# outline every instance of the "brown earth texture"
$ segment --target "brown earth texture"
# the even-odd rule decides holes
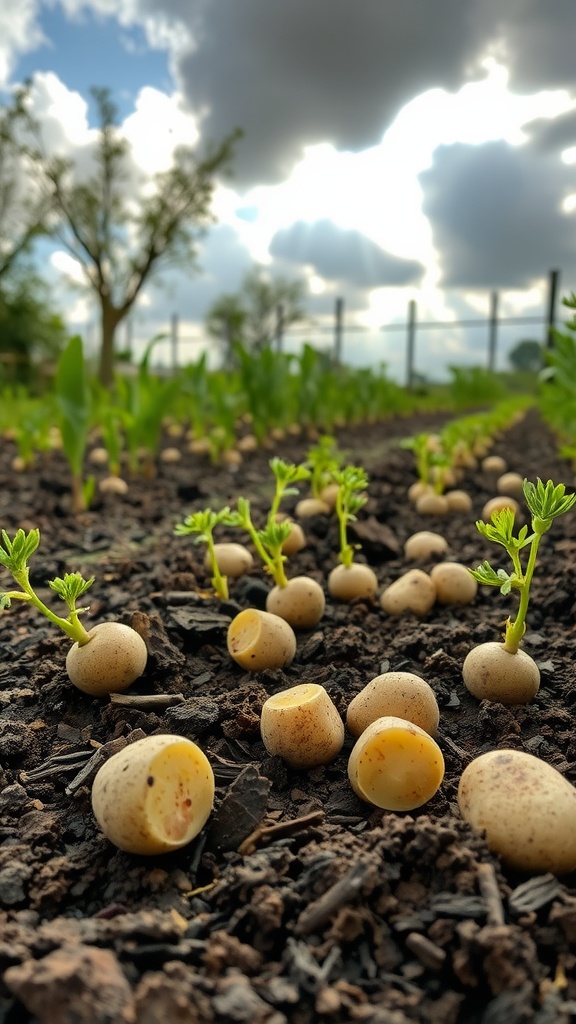
[[[541,544],[524,645],[540,667],[541,688],[530,704],[514,707],[475,700],[462,685],[462,662],[473,645],[498,638],[516,600],[483,586],[471,606],[434,606],[425,619],[387,616],[376,600],[345,605],[329,600],[316,629],[298,633],[297,652],[290,668],[249,675],[231,659],[225,646],[228,623],[245,606],[263,607],[269,584],[259,567],[230,586],[230,601],[212,598],[202,550],[190,538],[174,536],[174,525],[192,510],[234,504],[239,493],[251,499],[255,521],[263,521],[271,496],[270,451],[247,455],[234,473],[187,453],[174,467],[160,465],[154,481],[132,481],[127,497],[100,496],[89,513],[73,519],[68,510],[67,469],[59,453],[40,458],[36,470],[16,476],[9,468],[14,449],[6,442],[0,451],[0,526],[7,530],[41,528],[41,545],[32,562],[31,581],[52,605],[46,580],[76,570],[95,577],[86,626],[113,618],[133,626],[146,641],[149,657],[144,675],[122,696],[92,699],[71,686],[64,667],[68,640],[34,610],[16,601],[0,618],[0,1016],[1,1024],[303,1024],[351,1021],[369,1024],[569,1022],[576,1016],[576,875],[527,877],[503,865],[459,815],[456,789],[465,766],[482,752],[508,747],[536,755],[576,785],[575,587],[576,512],[558,519]],[[443,783],[428,804],[408,813],[384,812],[358,799],[348,782],[347,763],[354,740],[347,735],[342,753],[329,765],[298,772],[267,752],[260,738],[259,713],[268,696],[303,681],[323,684],[344,719],[349,702],[374,676],[389,669],[418,673],[433,687],[441,711],[438,737],[447,768]],[[186,848],[149,858],[119,851],[103,836],[91,811],[91,782],[105,759],[138,737],[172,732],[195,741],[207,755],[216,779],[215,808],[202,832]],[[474,527],[485,501],[495,494],[495,475],[469,472],[464,484],[473,499],[473,513],[423,519],[406,500],[407,487],[415,480],[414,459],[397,441],[443,421],[431,416],[350,429],[336,435],[349,463],[362,464],[370,476],[369,499],[352,534],[383,588],[413,565],[403,556],[405,538],[420,529],[441,530],[449,544],[448,557],[474,568],[485,558],[506,565]],[[494,451],[525,476],[573,485],[572,472],[534,410],[497,441]],[[337,561],[337,526],[333,518],[315,517],[305,522],[307,547],[289,561],[288,575],[309,574],[323,584]],[[306,442],[280,442],[276,454],[293,462],[304,458]],[[219,539],[245,539],[222,530]],[[2,571],[0,589],[13,585]]]

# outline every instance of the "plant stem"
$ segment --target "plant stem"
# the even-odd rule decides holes
[[[504,646],[505,650],[513,654],[517,653],[526,628],[525,622],[529,601],[530,587],[536,563],[537,554],[541,537],[544,530],[540,530],[536,523],[525,574],[520,591],[520,601],[518,611],[514,622],[507,620]]]
[[[91,640],[88,632],[80,621],[76,612],[71,609],[69,618],[64,618],[56,614],[36,596],[30,585],[28,579],[28,571],[13,574],[16,581],[22,588],[23,593],[19,592],[7,592],[6,596],[11,599],[23,600],[31,604],[54,624],[58,626],[73,641],[82,646]]]
[[[213,573],[211,581],[215,591],[222,600],[227,600],[229,596],[227,578],[220,573],[215,552],[214,540],[211,534],[207,534],[206,539],[210,563]]]

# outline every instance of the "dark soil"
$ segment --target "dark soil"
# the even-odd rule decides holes
[[[243,606],[263,604],[268,585],[259,569],[231,586],[231,600],[222,605],[211,597],[199,547],[172,534],[174,524],[195,508],[233,503],[239,492],[251,498],[257,520],[270,496],[269,452],[249,455],[235,474],[186,454],[176,468],[161,467],[155,481],[132,482],[127,498],[106,498],[78,520],[69,516],[65,465],[58,454],[40,462],[36,472],[16,476],[8,469],[13,452],[6,442],[0,454],[0,525],[7,530],[40,526],[42,540],[31,578],[50,602],[46,579],[74,570],[96,575],[86,625],[113,618],[133,625],[148,643],[149,667],[130,690],[141,702],[90,698],[71,687],[64,668],[67,641],[33,610],[15,603],[0,621],[0,963],[6,979],[0,994],[2,1024],[190,1024],[215,1021],[260,1024],[356,1021],[372,1024],[569,1021],[576,1012],[576,876],[525,878],[507,870],[460,818],[455,796],[463,767],[480,752],[506,746],[535,753],[576,784],[575,591],[576,514],[560,518],[543,541],[525,645],[541,667],[542,686],[531,705],[515,708],[475,701],[462,686],[461,665],[471,645],[499,638],[512,601],[484,587],[471,607],[435,607],[425,621],[388,618],[377,604],[329,605],[317,630],[299,635],[297,656],[290,669],[249,676],[230,660],[225,645],[227,623]],[[440,740],[447,772],[438,794],[420,810],[406,814],[385,813],[360,802],[349,786],[346,770],[351,738],[334,764],[299,773],[267,754],[259,736],[259,708],[270,694],[305,680],[324,684],[343,716],[352,697],[374,676],[389,669],[417,672],[434,687],[441,710]],[[141,735],[176,732],[197,741],[212,762],[217,782],[216,808],[201,836],[178,853],[146,859],[117,851],[101,834],[91,814],[90,783],[103,758]],[[464,484],[473,497],[474,514],[424,522],[404,498],[414,477],[413,456],[394,442],[435,423],[433,417],[348,430],[339,437],[339,445],[370,472],[369,502],[360,515],[357,536],[383,587],[407,569],[403,541],[419,528],[441,529],[450,543],[450,556],[472,567],[493,554],[474,526],[485,500],[494,494],[494,479],[478,472]],[[571,474],[534,412],[495,445],[513,471],[571,484]],[[308,573],[323,582],[336,561],[336,525],[318,517],[307,522],[308,547],[291,561],[289,575]],[[283,458],[301,460],[307,443],[293,440],[278,447]]]

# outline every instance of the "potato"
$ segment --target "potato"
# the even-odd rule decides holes
[[[367,564],[353,562],[350,566],[338,565],[330,572],[327,585],[330,596],[337,600],[348,602],[361,598],[368,600],[375,598],[378,588],[378,581],[375,573]]]
[[[383,610],[392,615],[400,615],[406,612],[411,612],[421,617],[425,616],[436,602],[436,590],[430,576],[421,569],[413,569],[402,575],[382,592],[380,599],[380,603]]]
[[[449,510],[447,499],[444,495],[433,492],[423,493],[416,501],[416,510],[422,514],[434,516],[444,516]]]
[[[285,667],[291,663],[296,652],[296,637],[292,628],[285,619],[271,613],[248,607],[236,615],[228,627],[227,636],[227,646],[229,654],[239,665],[248,671],[257,671]]]
[[[444,762],[442,753],[435,740],[415,724],[394,716],[386,716],[377,719],[366,728],[357,741],[349,757],[348,774],[352,787],[360,798],[380,808],[392,811],[408,811],[421,806],[433,796],[441,784],[444,774]]]
[[[482,461],[481,466],[482,470],[487,473],[495,473],[502,474],[506,472],[507,468],[507,463],[502,457],[495,455],[491,455],[485,457]]]
[[[576,869],[576,789],[554,768],[533,755],[513,749],[499,749],[480,755],[467,766],[461,777],[458,792],[458,802],[462,816],[476,831],[485,832],[487,844],[510,867],[524,872],[564,874]]]
[[[147,649],[143,637],[128,625],[112,621],[94,626],[88,631],[89,641],[82,645],[74,643],[68,652],[66,659],[66,668],[71,682],[80,690],[93,696],[100,696],[115,692],[123,692],[144,672],[147,661]]]
[[[348,707],[346,723],[350,732],[357,737],[375,720],[382,717],[396,717],[409,721],[423,729],[430,735],[435,736],[439,721],[439,710],[434,691],[428,683],[417,675],[407,672],[398,671],[381,674],[372,679],[353,699]]]
[[[506,472],[498,478],[496,484],[497,490],[499,494],[518,496],[522,496],[523,492],[523,477],[518,472]]]
[[[299,769],[309,768],[329,763],[338,755],[344,743],[344,725],[336,708],[323,686],[312,683],[303,683],[273,695],[263,704],[261,716],[261,736],[269,754],[281,756],[291,767]]]
[[[249,573],[253,566],[253,558],[251,553],[248,548],[241,544],[233,542],[220,542],[214,544],[214,551],[217,565],[219,570],[224,576],[232,578],[238,578],[247,573]],[[206,568],[210,569],[210,561],[209,554],[207,551],[204,560],[204,564]]]
[[[325,609],[325,597],[323,589],[317,581],[307,576],[297,576],[289,579],[285,587],[274,586],[266,598],[266,610],[285,619],[293,628],[309,629],[314,628],[323,616]]]
[[[440,557],[446,553],[448,549],[448,545],[446,539],[440,534],[430,531],[418,531],[407,538],[404,547],[404,552],[407,559],[414,560],[428,560],[432,558]]]
[[[530,702],[537,692],[540,684],[540,672],[534,660],[523,650],[512,653],[506,650],[503,643],[489,642],[474,647],[465,658],[463,666],[463,680],[469,692],[479,700],[487,700],[508,705],[515,705]]]
[[[459,512],[466,513],[472,511],[472,500],[469,494],[462,490],[457,489],[446,492],[445,496],[448,506],[449,512]]]
[[[151,855],[168,852],[186,845],[201,831],[212,809],[214,796],[214,776],[209,762],[198,746],[188,739],[177,735],[165,734],[145,737],[130,744],[106,761],[95,777],[92,792],[93,811],[100,827],[108,839],[119,848],[130,853]]]
[[[518,502],[512,497],[508,495],[501,495],[488,500],[485,504],[482,511],[481,518],[486,522],[490,522],[492,514],[505,508],[509,508],[517,515],[519,508]]]
[[[465,605],[471,603],[477,595],[478,583],[463,564],[454,562],[444,562],[433,567],[430,572],[430,577],[435,587],[437,601],[444,605]]]

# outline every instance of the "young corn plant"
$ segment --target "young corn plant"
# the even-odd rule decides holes
[[[557,518],[571,510],[576,502],[576,494],[567,494],[564,483],[555,485],[550,479],[545,485],[539,478],[535,484],[525,479],[523,486],[524,497],[531,517],[530,530],[526,524],[513,536],[515,514],[509,507],[492,514],[491,523],[476,522],[477,529],[486,539],[503,547],[511,560],[511,571],[501,568],[495,569],[487,559],[475,570],[469,570],[474,578],[481,584],[497,587],[504,596],[516,590],[520,596],[516,616],[507,618],[503,644],[484,644],[473,649],[465,659],[463,672],[465,685],[475,696],[508,704],[525,703],[533,697],[539,688],[540,677],[536,663],[519,647],[525,632],[532,583],[541,539],[550,529]],[[522,558],[522,551],[527,551],[527,558]]]
[[[73,643],[66,658],[66,667],[71,682],[81,691],[95,696],[125,690],[144,670],[147,658],[147,649],[142,637],[130,627],[117,622],[105,622],[86,631],[79,617],[88,611],[87,607],[77,607],[77,602],[94,583],[95,577],[86,580],[78,571],[48,581],[48,585],[66,605],[69,613],[65,616],[59,615],[47,606],[36,593],[30,582],[29,561],[39,547],[40,531],[34,528],[27,533],[19,528],[12,539],[4,529],[0,535],[0,566],[4,566],[20,589],[0,592],[0,611],[9,608],[14,600],[28,603],[64,632]]]

